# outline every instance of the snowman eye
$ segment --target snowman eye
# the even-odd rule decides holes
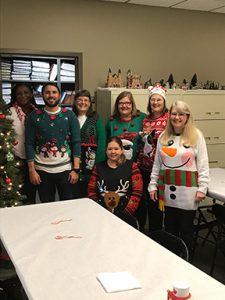
[[[183,147],[187,149],[191,147],[190,146],[183,144]]]
[[[169,140],[168,142],[168,146],[172,146],[174,143],[174,141],[173,140]]]

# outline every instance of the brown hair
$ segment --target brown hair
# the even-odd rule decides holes
[[[130,101],[131,101],[132,105],[132,116],[136,116],[139,111],[140,110],[137,110],[136,106],[132,93],[128,91],[124,91],[120,93],[117,97],[115,102],[113,115],[119,117],[120,115],[118,108],[119,101],[127,96]]]
[[[124,149],[123,146],[123,144],[120,138],[116,136],[112,136],[108,138],[106,145],[106,149],[108,148],[108,144],[112,142],[113,142],[117,143],[122,150]],[[124,163],[125,163],[126,159],[125,154],[124,156],[124,152],[121,156],[119,161],[118,162],[118,166]]]

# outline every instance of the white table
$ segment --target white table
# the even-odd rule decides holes
[[[33,205],[13,208],[6,208],[0,209],[0,236],[15,266],[22,283],[30,300],[99,300],[103,299],[122,300],[160,300],[167,299],[167,289],[172,289],[172,281],[183,280],[189,281],[191,286],[192,300],[224,300],[225,286],[185,261],[176,256],[116,217],[90,199],[80,199],[67,201]],[[122,292],[107,294],[96,279],[97,273],[106,271],[130,271],[141,283],[142,289],[133,290]],[[58,234],[79,236],[83,238],[69,238],[60,240],[54,239]],[[56,225],[50,223],[61,219],[73,219]]]
[[[209,186],[207,194],[210,198],[212,198],[216,200],[221,200],[219,201],[225,202],[225,169],[219,168],[211,168],[210,171],[210,179]]]

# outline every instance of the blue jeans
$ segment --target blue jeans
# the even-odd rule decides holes
[[[55,197],[56,189],[57,189],[59,196],[60,200],[66,200],[73,199],[73,189],[74,185],[71,184],[68,180],[68,178],[70,171],[66,171],[58,173],[48,173],[43,171],[37,170],[38,173],[41,179],[41,183],[37,186],[38,188],[39,195],[41,203],[42,202],[51,202],[55,201]]]

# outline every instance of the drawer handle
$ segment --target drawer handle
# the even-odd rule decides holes
[[[205,137],[205,140],[210,140],[212,138],[210,137]]]
[[[209,161],[209,163],[218,163],[218,161],[214,160],[216,161]]]
[[[220,114],[220,112],[216,112],[213,114],[218,115]]]
[[[212,137],[215,139],[219,140],[219,137]]]
[[[206,112],[207,115],[211,115],[213,113],[209,112]]]

